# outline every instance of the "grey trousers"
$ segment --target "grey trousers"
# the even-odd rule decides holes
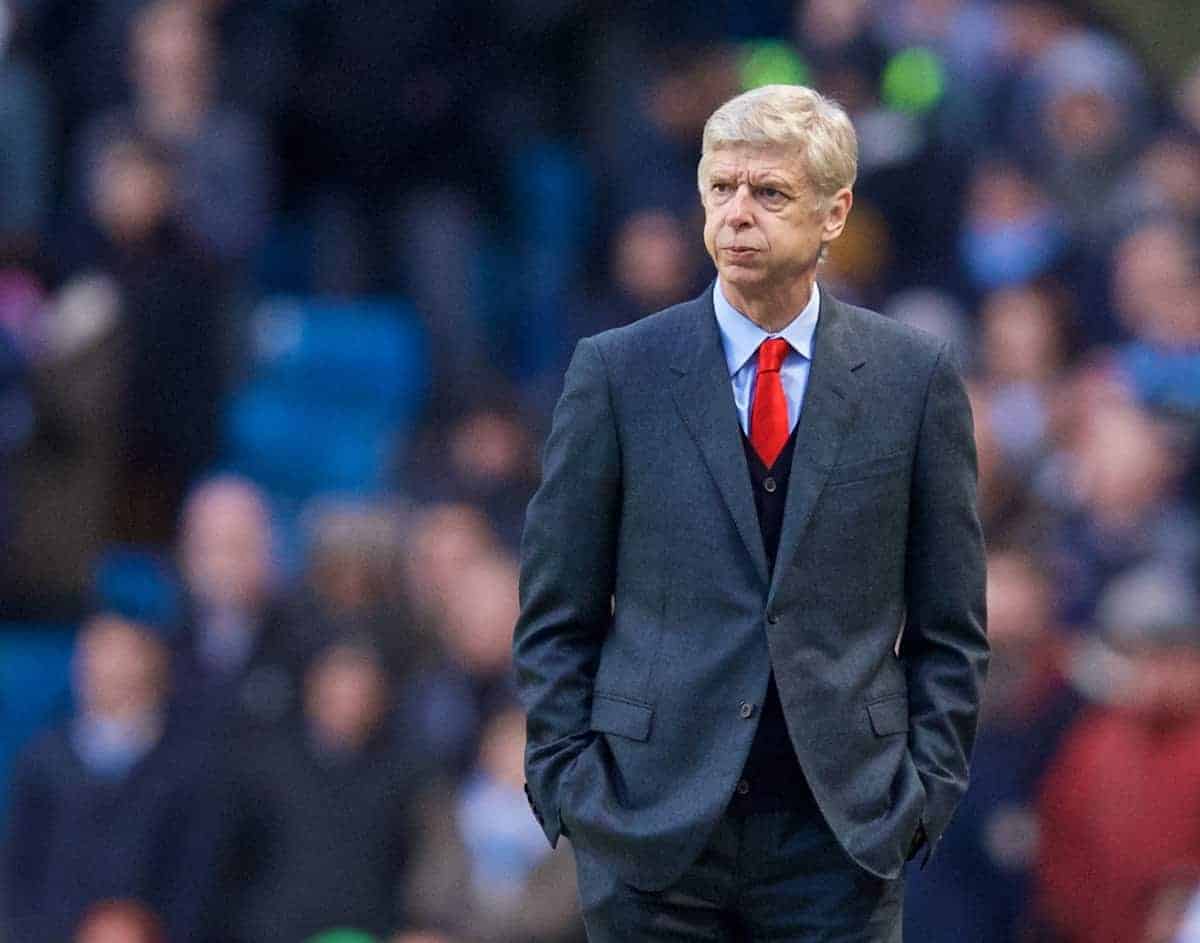
[[[841,848],[811,799],[797,810],[722,817],[702,854],[677,883],[660,892],[645,892],[625,883],[583,847],[575,847],[580,900],[590,943],[630,943],[646,941],[703,941],[707,943],[757,943],[761,941],[790,941],[812,943],[901,943],[903,879],[883,880],[863,870]]]

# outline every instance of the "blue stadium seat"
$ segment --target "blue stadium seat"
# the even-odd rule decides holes
[[[372,300],[357,301],[274,299],[263,303],[253,317],[251,343],[251,368],[256,380],[305,396],[327,397],[341,404],[376,409],[397,418],[406,418],[424,394],[428,374],[423,328],[406,304],[394,301]]]
[[[168,634],[176,629],[182,614],[182,598],[176,575],[168,560],[152,549],[131,545],[117,545],[105,549],[96,564],[93,578],[92,595],[96,608],[120,614],[127,618],[151,625]]]
[[[343,301],[281,298],[263,302],[252,319],[248,378],[229,404],[226,417],[226,466],[253,478],[279,499],[299,501],[316,493],[335,491],[370,495],[387,487],[392,459],[420,414],[429,381],[426,336],[420,322],[405,303],[389,300]]]
[[[320,491],[368,493],[381,487],[393,430],[401,427],[373,407],[353,408],[332,401],[320,402],[261,382],[243,391],[233,402],[229,418],[230,441],[233,447],[232,464],[241,472],[263,484],[278,496],[301,498]]]

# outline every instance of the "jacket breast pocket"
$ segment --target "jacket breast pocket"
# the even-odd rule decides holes
[[[908,451],[899,451],[866,460],[840,464],[833,467],[827,479],[827,487],[844,485],[868,479],[894,474],[907,468],[911,462],[911,457]]]
[[[646,741],[650,734],[653,711],[652,706],[617,695],[596,692],[593,696],[590,728],[595,731],[618,735],[637,741]]]
[[[907,732],[909,728],[909,715],[907,695],[904,691],[868,702],[866,708],[871,728],[876,735],[880,737]]]

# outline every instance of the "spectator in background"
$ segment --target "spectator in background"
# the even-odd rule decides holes
[[[1064,681],[1064,643],[1054,623],[1052,587],[1038,562],[1018,551],[992,551],[988,563],[989,640],[992,646],[992,659],[972,765],[972,785],[928,869],[910,871],[906,907],[906,937],[926,943],[1013,943],[1033,926],[1027,904],[1038,845],[1038,824],[1035,807],[1042,778],[1076,709],[1078,699]]]
[[[1062,488],[1063,514],[1053,539],[1051,564],[1056,575],[1062,619],[1077,628],[1085,628],[1091,620],[1097,599],[1108,581],[1125,570],[1153,559],[1167,560],[1184,572],[1193,572],[1200,559],[1200,523],[1178,489],[1185,465],[1182,450],[1170,427],[1127,401],[1098,399],[1095,388],[1082,383],[1062,398],[1078,398],[1065,416],[1074,411],[1074,422],[1064,430],[1065,444]]]
[[[520,540],[524,505],[537,486],[537,466],[534,442],[528,422],[518,409],[504,403],[504,395],[495,389],[486,399],[471,406],[447,424],[433,424],[432,431],[415,451],[408,491],[423,501],[457,502],[479,508],[503,544],[515,552]]]
[[[120,318],[120,298],[111,278],[90,275],[73,280],[31,310],[21,349],[28,352],[27,365],[32,428],[13,460],[14,505],[13,532],[0,561],[0,592],[16,612],[23,606],[57,609],[80,604],[91,578],[94,562],[112,536],[114,508],[122,460],[121,413],[124,404],[126,335]]]
[[[451,614],[474,602],[472,576],[498,559],[501,548],[493,525],[479,508],[465,503],[442,503],[427,506],[414,514],[407,544],[406,583],[421,636],[429,641],[423,672],[400,692],[397,715],[399,740],[429,758],[435,766],[454,775],[463,774],[474,758],[480,726],[486,718],[480,712],[485,708],[446,635]],[[509,574],[513,587],[515,592],[515,574]]]
[[[498,707],[509,704],[513,695],[511,671],[511,631],[517,612],[517,567],[511,558],[497,554],[468,559],[454,575],[435,625],[441,661],[433,665],[406,692],[401,707],[401,724],[417,738],[422,753],[453,775],[463,775],[474,762],[483,726]]]
[[[177,193],[169,155],[160,144],[131,132],[113,134],[98,145],[90,170],[87,212],[74,231],[74,246],[64,249],[73,283],[98,275],[108,282],[107,292],[115,296],[122,348],[114,365],[120,379],[120,466],[112,535],[123,541],[165,544],[171,540],[183,495],[189,480],[212,458],[216,434],[216,413],[221,384],[222,343],[217,312],[219,293],[215,272],[185,241],[171,210]]]
[[[1025,81],[1026,109],[1019,120],[1032,119],[1033,143],[1029,157],[1056,203],[1067,212],[1074,237],[1094,253],[1102,252],[1119,221],[1113,212],[1119,184],[1145,138],[1149,114],[1146,104],[1145,80],[1140,67],[1124,48],[1103,34],[1074,29],[1050,44],[1031,66]]]
[[[489,558],[499,551],[499,546],[495,531],[485,514],[478,508],[466,503],[435,503],[420,510],[414,516],[407,545],[406,583],[418,617],[431,633],[436,631],[435,626],[443,620],[450,598],[455,594],[458,575],[476,561]]]
[[[212,825],[213,795],[199,755],[168,726],[168,649],[154,627],[102,613],[87,622],[79,637],[75,666],[77,710],[65,725],[46,734],[24,752],[14,777],[9,839],[5,851],[6,900],[9,908],[9,937],[14,943],[66,940],[92,905],[110,899],[137,898],[161,913],[171,941],[197,940],[199,910],[209,885],[208,833]]]
[[[572,321],[572,334],[574,339],[630,323],[646,314],[689,298],[703,270],[698,264],[698,253],[679,214],[663,208],[643,208],[632,212],[619,222],[609,242],[608,272],[603,281],[603,294],[578,305]]]
[[[1200,140],[1178,131],[1167,131],[1155,138],[1140,155],[1124,187],[1128,192],[1122,204],[1122,218],[1139,221],[1147,221],[1156,218],[1176,219],[1187,226],[1195,227],[1200,224]]]
[[[183,513],[178,555],[187,599],[188,615],[174,647],[174,671],[177,682],[176,711],[188,728],[220,745],[229,733],[247,733],[275,724],[298,708],[299,678],[316,643],[308,623],[292,617],[277,594],[273,536],[266,498],[250,481],[234,476],[221,476],[199,484],[189,496]]]
[[[1128,943],[1142,938],[1155,894],[1179,869],[1200,867],[1200,836],[1194,824],[1200,820],[1200,609],[1193,574],[1155,565],[1125,573],[1107,586],[1097,614],[1104,637],[1120,657],[1116,664],[1121,670],[1110,681],[1114,704],[1089,710],[1068,733],[1047,774],[1038,804],[1042,834],[1037,868],[1039,905],[1044,916],[1065,943]]]
[[[1041,60],[1055,44],[1078,31],[1080,27],[1077,13],[1059,0],[1014,0],[999,8],[1003,40],[1002,53],[1004,77],[994,99],[990,103],[992,111],[1010,120],[1011,126],[1001,136],[1014,151],[1031,144],[1026,112],[1013,100],[1019,97],[1032,65]]]
[[[1028,475],[1014,465],[1007,456],[994,421],[995,411],[991,392],[981,384],[968,388],[974,419],[974,431],[979,469],[978,508],[988,546],[1023,547],[1036,552],[1047,548],[1056,532],[1057,516],[1030,486]]]
[[[577,912],[574,861],[565,844],[552,851],[529,814],[523,787],[524,719],[521,710],[511,706],[492,715],[482,734],[478,757],[460,788],[431,791],[425,804],[422,847],[408,890],[411,916],[423,923],[451,930],[474,943],[584,943],[584,929]]]
[[[136,901],[127,900],[102,903],[92,908],[81,923],[73,938],[75,943],[169,943],[159,918],[150,910]]]
[[[827,76],[848,64],[863,66],[873,85],[883,68],[885,51],[877,36],[870,4],[864,0],[810,0],[793,4],[795,42],[806,61]],[[856,90],[844,87],[838,101],[847,107],[874,97],[873,90]]]
[[[140,8],[132,21],[128,43],[132,98],[129,104],[92,116],[79,134],[74,165],[77,184],[89,180],[113,140],[137,135],[155,143],[173,180],[174,196],[168,210],[188,244],[222,267],[244,262],[258,246],[265,230],[271,206],[271,158],[265,131],[255,118],[221,105],[217,99],[216,52],[211,25],[191,0],[156,0]]]
[[[1114,251],[1112,295],[1117,314],[1133,336],[1117,353],[1117,360],[1137,399],[1146,407],[1171,412],[1194,422],[1200,418],[1200,239],[1195,232],[1168,220],[1155,220],[1138,227],[1123,238]]]
[[[343,499],[324,499],[309,503],[302,515],[307,533],[307,549],[304,581],[305,609],[313,614],[327,638],[338,638],[356,634],[368,636],[386,658],[392,679],[401,686],[424,667],[430,640],[420,632],[404,587],[405,521],[398,509],[389,505]]]
[[[412,796],[424,768],[423,757],[397,754],[389,742],[386,722],[390,684],[382,658],[369,646],[341,641],[320,652],[305,675],[303,721],[246,746],[235,773],[228,819],[229,835],[224,867],[225,885],[212,917],[212,939],[224,943],[273,943],[280,940],[302,940],[315,933],[339,927],[353,927],[381,935],[402,927],[399,888],[407,867],[412,830]]]
[[[697,264],[697,253],[680,216],[665,209],[642,209],[632,213],[622,220],[611,240],[609,265],[610,277],[604,279],[607,294],[584,306],[573,326],[572,336],[578,338],[630,323],[651,311],[656,311],[691,297],[697,286],[700,268]]]
[[[607,271],[598,282],[602,287],[579,292],[567,307],[560,349],[546,359],[545,370],[522,384],[525,398],[539,418],[548,419],[561,388],[563,374],[575,344],[580,338],[629,323],[646,314],[694,296],[701,286],[696,281],[703,269],[698,265],[699,249],[689,237],[681,215],[667,208],[637,208],[619,221],[608,243]]]
[[[1069,347],[1061,293],[1052,286],[1021,285],[993,292],[984,299],[980,314],[981,373],[990,391],[990,421],[1006,460],[1019,470],[1028,472],[1050,447],[1054,400],[1059,379],[1065,371]]]
[[[1038,185],[1014,163],[1003,159],[984,160],[975,168],[966,197],[963,226],[959,241],[959,257],[970,287],[974,292],[983,293],[1032,281],[1053,272],[1060,263],[1068,246],[1065,217]]]

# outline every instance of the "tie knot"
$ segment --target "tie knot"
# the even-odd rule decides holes
[[[758,372],[779,371],[790,347],[788,343],[784,338],[768,338],[761,343],[758,353]]]

